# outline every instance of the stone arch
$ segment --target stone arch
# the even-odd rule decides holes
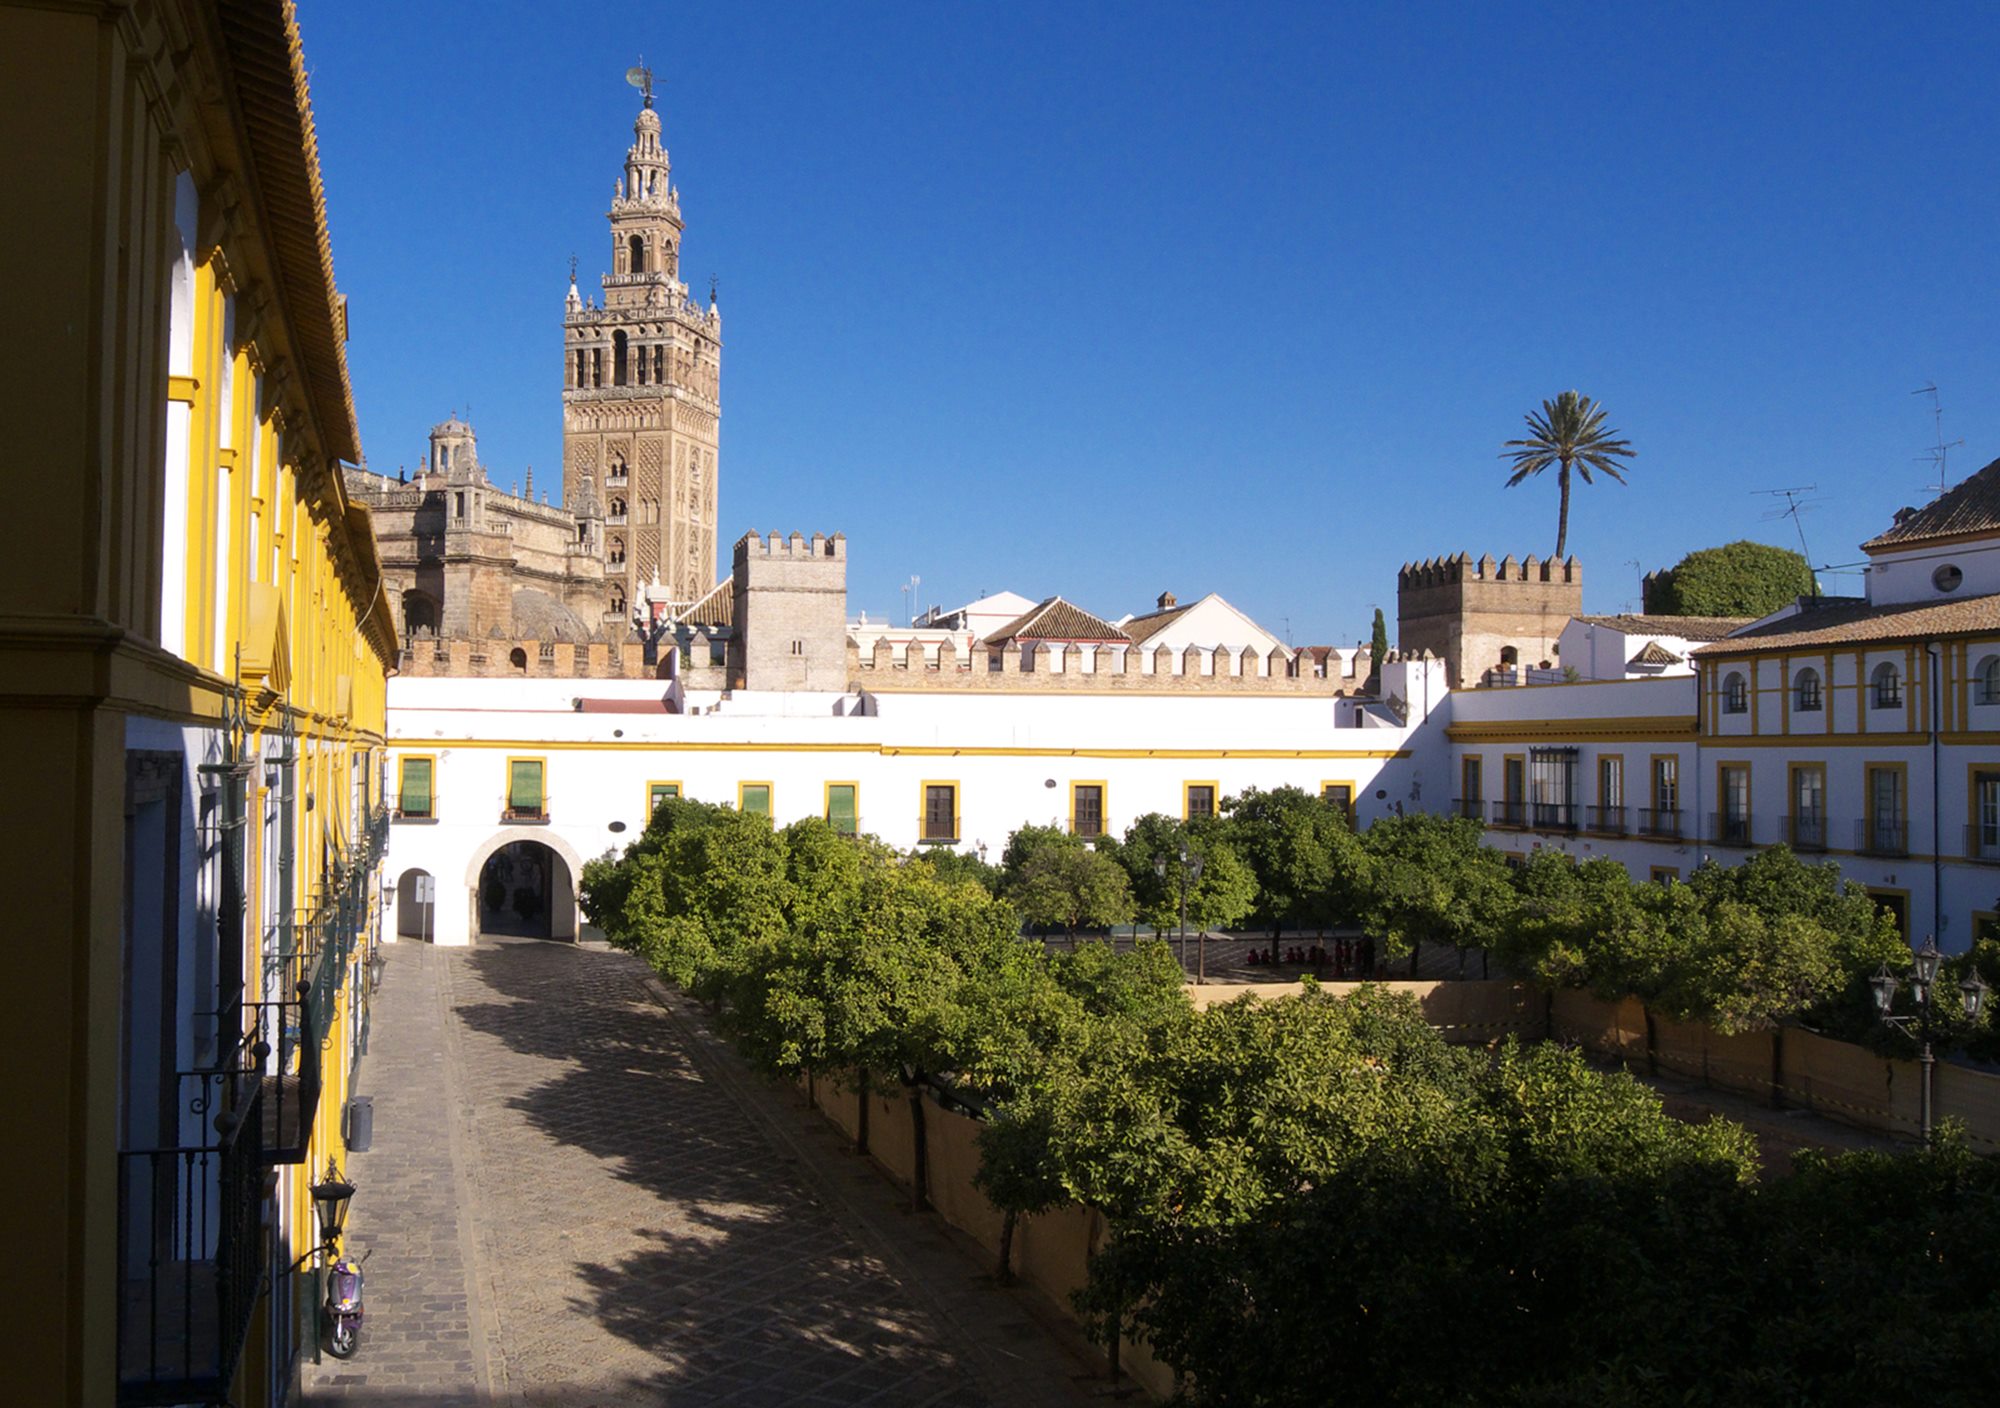
[[[480,880],[489,860],[509,845],[521,842],[543,846],[559,864],[551,866],[551,910],[548,937],[573,942],[578,936],[581,922],[574,892],[585,861],[578,851],[551,826],[523,826],[506,828],[491,837],[473,850],[464,875],[464,889],[467,905],[467,934],[476,940],[480,932]]]
[[[396,936],[434,942],[436,933],[435,911],[436,905],[435,876],[420,867],[411,867],[403,871],[396,884]],[[418,880],[431,880],[430,899],[420,899],[418,895]]]

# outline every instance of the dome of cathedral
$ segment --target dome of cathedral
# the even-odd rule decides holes
[[[574,611],[547,593],[532,589],[516,590],[512,599],[513,631],[516,639],[583,641],[590,637],[591,629]]]

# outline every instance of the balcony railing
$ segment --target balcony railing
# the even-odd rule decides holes
[[[1529,810],[1532,829],[1545,831],[1558,830],[1576,830],[1578,820],[1578,808],[1572,803],[1529,802]]]
[[[1973,824],[1966,827],[1965,854],[1970,859],[1992,863],[2000,863],[2000,823],[1990,822]]]
[[[1682,812],[1678,809],[1638,808],[1637,833],[1645,836],[1679,840],[1682,834]]]
[[[1585,828],[1595,833],[1611,835],[1624,835],[1627,830],[1627,814],[1624,806],[1609,806],[1593,805],[1585,808]]]
[[[1522,829],[1527,825],[1527,804],[1520,800],[1497,800],[1491,803],[1490,825],[1497,828]]]
[[[266,1166],[262,1148],[265,1046],[255,1040],[234,1050],[222,1069],[188,1073],[201,1090],[189,1108],[207,1123],[202,1143],[123,1150],[118,1159],[118,1254],[120,1267],[117,1330],[118,1403],[126,1406],[226,1401],[247,1341],[252,1312],[262,1285],[261,1224]]]
[[[1903,818],[1875,817],[1856,822],[1856,851],[1862,854],[1874,856],[1900,857],[1908,855],[1908,822]]]
[[[1710,813],[1709,822],[1709,840],[1711,844],[1724,846],[1747,847],[1754,845],[1752,816],[1747,813]]]
[[[511,823],[544,823],[550,819],[546,806],[520,807],[510,805],[503,808],[500,821]]]
[[[276,1063],[263,1073],[261,1144],[266,1165],[299,1164],[306,1160],[322,1087],[321,1044],[308,1035],[316,1030],[311,1003],[312,983],[298,983],[294,1000],[247,1004],[244,1010],[266,1046],[277,1053]]]
[[[1456,799],[1453,804],[1453,814],[1459,817],[1476,821],[1483,821],[1485,816],[1485,804],[1483,799],[1476,798]]]
[[[1787,816],[1784,821],[1786,841],[1794,851],[1812,852],[1825,851],[1827,844],[1826,818],[1822,815],[1795,816]]]

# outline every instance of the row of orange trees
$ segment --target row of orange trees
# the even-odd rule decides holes
[[[1343,1002],[1310,985],[1300,997],[1194,1010],[1166,946],[1083,944],[1060,954],[1021,939],[1014,907],[951,862],[906,855],[808,820],[775,831],[765,819],[692,803],[668,803],[628,851],[585,868],[584,906],[605,933],[704,1002],[760,1070],[903,1088],[917,1145],[915,1201],[923,1203],[925,1113],[938,1093],[982,1112],[980,1184],[1009,1221],[1073,1200],[1101,1209],[1111,1231],[1078,1304],[1100,1333],[1143,1338],[1198,1404],[1267,1405],[1337,1402],[1521,1404],[1978,1401],[1997,1308],[1990,1270],[2000,1249],[2000,1179],[1953,1142],[1925,1155],[1809,1160],[1793,1178],[1759,1183],[1751,1141],[1734,1125],[1676,1123],[1647,1090],[1555,1046],[1477,1051],[1445,1046],[1407,999],[1370,987]]]

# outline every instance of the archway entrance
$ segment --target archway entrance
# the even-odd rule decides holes
[[[574,940],[577,929],[573,876],[565,859],[549,846],[538,841],[521,840],[502,845],[487,858],[480,871],[475,891],[477,933]]]
[[[410,938],[428,942],[436,940],[436,903],[437,885],[435,877],[421,869],[413,868],[403,872],[396,886],[396,935],[400,938]]]

